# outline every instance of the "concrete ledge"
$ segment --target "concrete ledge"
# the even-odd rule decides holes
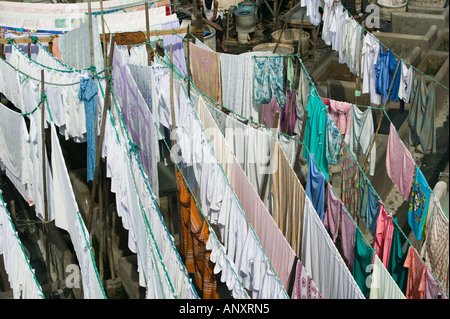
[[[423,51],[428,51],[429,47],[429,37],[422,35],[413,35],[396,33],[384,32],[374,32],[373,34],[378,40],[397,54],[403,59],[410,54],[415,47],[419,47]],[[403,46],[403,53],[400,55],[402,48]]]
[[[397,13],[393,12],[391,18],[391,28],[392,33],[396,33],[412,35],[424,35],[429,29],[433,24],[439,28],[437,29],[443,29],[447,27],[446,20],[446,15],[440,14],[428,14],[421,12],[407,12]]]
[[[124,288],[130,299],[143,299],[145,296],[145,289],[139,286],[139,275],[137,271],[137,255],[130,255],[132,256],[122,257],[119,260],[119,264],[118,271]]]

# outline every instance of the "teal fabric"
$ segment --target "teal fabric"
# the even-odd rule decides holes
[[[255,56],[254,81],[254,95],[256,103],[267,104],[271,101],[272,93],[272,89],[278,104],[280,107],[284,107],[286,103],[286,94],[284,90],[284,62],[282,58],[276,57],[259,57]]]
[[[428,211],[429,203],[431,199],[431,189],[428,183],[420,169],[416,168],[415,178],[412,187],[411,194],[411,198],[410,205],[408,213],[408,223],[412,230],[417,240],[422,240],[422,236],[423,232]]]
[[[308,116],[305,125],[304,145],[303,152],[303,158],[308,159],[309,152],[312,153],[317,164],[317,168],[324,174],[328,181],[328,162],[326,154],[327,142],[327,114],[326,112],[327,108],[323,103],[321,98],[316,95],[314,85],[312,85],[309,99],[307,107]]]
[[[387,268],[392,277],[404,294],[406,294],[407,283],[408,273],[408,268],[403,267],[409,248],[409,243],[405,252],[403,252],[400,237],[400,235],[397,224],[397,218],[394,218],[394,228],[390,256]]]
[[[370,283],[368,277],[371,273],[372,268],[367,266],[372,265],[374,251],[371,247],[367,246],[363,239],[359,228],[357,228],[355,234],[355,249],[353,269],[353,276],[355,280],[360,288],[364,296],[368,296],[367,295],[369,291]]]

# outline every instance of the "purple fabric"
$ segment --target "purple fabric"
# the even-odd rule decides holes
[[[299,259],[297,262],[296,279],[295,278],[296,299],[324,299],[323,295],[319,290],[311,277],[301,263]]]
[[[261,123],[266,126],[271,128],[276,127],[277,127],[279,123],[274,123],[275,117],[275,115],[277,111],[281,113],[282,112],[282,111],[277,102],[274,94],[272,94],[272,98],[270,102],[267,104],[263,104],[262,108]]]
[[[295,133],[294,132],[295,123],[297,119],[296,112],[296,94],[292,95],[289,89],[287,89],[286,103],[285,106],[281,112],[280,119],[280,129],[282,132],[286,132],[286,128],[288,125],[287,134],[291,136]],[[290,116],[289,114],[289,110],[291,110]],[[291,104],[291,98],[292,100],[292,107]]]
[[[425,286],[424,299],[437,299],[440,287],[439,283],[436,280],[431,273],[431,269],[427,268],[425,282]]]
[[[339,197],[334,193],[332,185],[328,183],[327,192],[327,208],[325,213],[325,217],[323,222],[325,227],[329,229],[334,243],[335,242],[338,234],[339,222],[341,211],[342,203]]]
[[[126,63],[123,63],[119,54],[114,54],[113,59],[113,69],[112,74],[114,81],[114,92],[119,104],[121,113],[128,131],[132,140],[135,145],[130,145],[130,148],[134,148],[146,174],[151,175],[152,160],[151,153],[151,136],[153,121],[150,110],[140,92]]]
[[[173,62],[178,69],[185,78],[187,75],[187,71],[186,60],[184,51],[183,42],[181,37],[177,35],[164,35],[163,38],[164,46],[166,51],[170,53],[170,44],[172,44],[173,54]],[[179,23],[178,19],[171,22],[161,24],[162,29],[176,29],[180,27],[180,23]]]
[[[354,261],[354,242],[355,236],[356,226],[353,220],[345,209],[343,209],[341,216],[342,221],[341,226],[341,242],[343,253],[349,264],[352,268]]]

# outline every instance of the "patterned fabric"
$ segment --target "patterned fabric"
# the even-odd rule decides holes
[[[449,285],[449,222],[443,211],[437,198],[433,194],[429,209],[430,213],[427,219],[426,237],[422,247],[422,256],[427,264],[431,269],[433,273],[442,285],[447,289]]]
[[[343,137],[349,130],[351,122],[351,118],[353,106],[354,105],[347,102],[336,101],[334,100],[329,100],[329,112],[332,118],[340,132]]]
[[[411,193],[411,198],[409,206],[408,217],[408,222],[417,240],[421,240],[425,224],[426,217],[428,212],[429,203],[431,198],[431,189],[421,171],[419,168],[416,168],[416,172]]]
[[[208,96],[222,105],[222,96],[221,73],[220,55],[213,51],[206,50],[190,42],[190,68],[192,71],[192,80],[196,87]]]
[[[220,54],[223,105],[226,109],[231,110],[240,115],[246,118],[252,117],[254,120],[258,120],[258,111],[256,103],[254,101],[254,96],[253,89],[254,85],[253,81],[254,77],[254,62],[252,56],[227,54]]]
[[[326,150],[326,156],[329,164],[338,164],[340,159],[339,156],[342,140],[342,136],[340,132],[332,118],[330,114],[327,114],[327,127]]]
[[[313,280],[299,260],[297,262],[297,268],[295,281],[294,286],[293,299],[324,299],[324,297],[316,286]]]
[[[404,267],[409,269],[407,284],[406,299],[424,299],[425,284],[426,272],[426,266],[421,259],[416,249],[412,246],[410,246],[407,257],[404,264]]]
[[[256,103],[267,104],[271,101],[272,93],[271,87],[273,88],[273,92],[279,105],[283,107],[286,103],[286,96],[284,92],[284,59],[277,57],[254,57],[255,61],[254,76],[254,91]]]
[[[127,129],[131,136],[132,142],[137,145],[135,150],[146,174],[153,177],[157,176],[157,170],[152,169],[156,159],[156,149],[153,154],[151,140],[154,136],[153,125],[149,125],[153,120],[151,112],[137,85],[127,64],[122,60],[120,56],[114,54],[113,61],[113,69],[112,73],[115,96],[117,98],[121,113]]]
[[[341,171],[342,189],[341,197],[342,201],[350,214],[355,221],[357,219],[358,203],[359,176],[359,168],[357,164],[353,158],[350,152],[346,147],[344,143],[342,143],[341,150],[341,163],[342,167]]]

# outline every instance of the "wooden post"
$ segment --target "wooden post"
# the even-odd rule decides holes
[[[105,30],[103,14],[103,0],[100,0],[100,5],[102,24],[102,39],[103,51],[104,69],[108,68],[107,67],[107,47]]]
[[[101,153],[104,135],[106,120],[107,110],[109,109],[111,101],[110,92],[110,85],[112,85],[109,78],[111,71],[107,70],[106,72],[107,76],[104,105],[102,115],[100,133],[96,146],[96,157],[94,177],[89,205],[88,218],[88,231],[91,232],[92,218],[92,213],[96,195],[98,178],[99,174]],[[112,66],[113,54],[114,54],[115,34],[113,34],[111,40],[111,46],[109,55],[108,60],[108,66]]]
[[[376,131],[371,143],[369,150],[366,157],[362,168],[363,172],[364,172],[371,153],[373,147],[380,128],[381,126],[382,121],[384,117],[386,111],[386,106],[389,100],[389,98],[398,70],[401,63],[401,59],[400,56],[391,82],[389,88],[384,105],[383,106],[384,112],[382,112],[381,117],[380,117]],[[402,48],[401,52],[403,52],[403,47],[405,46],[402,46]]]
[[[266,193],[268,182],[269,175],[266,171],[266,173],[264,177],[262,188],[260,196],[260,197],[263,202],[266,194]],[[274,122],[272,126],[274,126],[273,131],[272,137],[275,137],[278,131],[279,113],[279,111],[276,111],[275,116]],[[268,167],[270,166],[270,160],[269,158]]]
[[[101,178],[100,176],[99,183],[99,195],[98,193],[99,199],[98,219],[99,221],[99,250],[98,254],[99,268],[99,272],[100,280],[104,281],[103,280],[104,269],[103,263],[104,243],[103,210],[103,187],[102,178],[104,174],[103,173]]]
[[[151,66],[151,49],[152,51],[149,41],[150,43],[150,32],[149,19],[148,2],[145,2],[145,8],[146,26],[146,43],[148,62],[148,66]]]
[[[194,33],[195,35],[199,40],[203,42],[204,40],[203,34],[204,30],[203,29],[203,25],[204,19],[203,19],[201,10],[198,9],[198,2],[202,0],[193,0],[193,9],[192,20],[194,28]]]
[[[13,222],[15,222],[16,217],[15,202],[16,201],[12,200],[10,201],[11,215]]]
[[[48,228],[49,219],[48,214],[47,191],[46,166],[46,156],[45,149],[46,151],[45,138],[45,101],[44,73],[44,69],[41,69],[41,141],[42,145],[41,148],[42,154],[43,186],[43,203],[45,220],[46,242],[46,252],[47,274],[48,286],[49,292],[49,296],[53,295],[52,294],[51,265],[50,252],[49,226]]]
[[[361,96],[361,76],[362,68],[361,66],[362,56],[363,42],[363,38],[361,36],[360,43],[359,62],[359,75],[356,79],[356,84],[355,99],[355,103],[357,106],[359,99],[360,94]],[[362,20],[361,25],[361,30],[365,29],[364,28],[364,21],[366,20]]]
[[[302,49],[301,45],[302,39],[303,29],[304,15],[304,11],[302,11],[301,17],[300,30],[300,34],[298,46],[297,51],[298,55],[299,53],[301,57],[302,55]]]
[[[289,20],[292,14],[292,11],[291,13],[293,6],[293,1],[291,1],[290,9],[289,10],[289,14],[286,19],[280,34],[277,42],[274,48],[273,53],[275,53],[278,46],[280,42],[285,29],[286,29]],[[278,17],[277,13],[275,18],[276,20],[276,25],[277,23]],[[278,3],[277,2],[277,1],[274,2],[274,6]],[[275,13],[277,12],[274,7],[274,9]]]
[[[93,41],[92,30],[93,32],[92,20],[91,1],[92,0],[88,0],[88,14],[89,32],[90,46],[90,50],[91,66],[94,66],[95,64],[94,60]]]
[[[27,48],[28,50],[27,54],[28,52],[28,57],[31,58],[31,43],[32,42],[28,43],[27,47],[29,48]]]
[[[105,178],[104,190],[105,208],[105,218],[106,238],[106,242],[108,258],[110,269],[110,275],[112,280],[115,280],[115,274],[114,259],[112,245],[112,230],[113,226],[112,221],[110,218],[109,201],[109,195],[110,185],[109,180]]]
[[[306,123],[308,116],[308,111],[306,110],[304,110],[304,114],[303,119],[301,132],[300,137],[300,141],[303,142],[305,131]],[[300,155],[302,150],[302,145],[304,144],[300,144],[297,149],[295,161],[293,167],[295,172],[296,169],[296,166],[299,162]]]
[[[186,65],[187,63],[188,81],[188,96],[190,100],[191,94],[191,76],[190,59],[190,27],[188,24],[187,39],[187,60]]]
[[[173,66],[173,46],[174,45],[170,44],[170,102],[171,106],[172,128],[172,134],[171,134],[173,142],[173,146],[176,146],[177,142],[176,127],[176,120],[174,104],[174,92],[173,87],[174,83]],[[175,181],[177,178],[178,168],[177,170],[178,157],[173,153],[174,159],[174,171]],[[178,207],[179,207],[178,203],[179,201],[178,190],[177,188],[176,195],[176,210],[178,213]],[[172,211],[169,211],[169,225],[173,230],[173,224],[171,216]],[[173,150],[177,148],[172,147]],[[170,204],[170,197],[169,199],[168,198]],[[180,221],[181,224],[181,218]]]

